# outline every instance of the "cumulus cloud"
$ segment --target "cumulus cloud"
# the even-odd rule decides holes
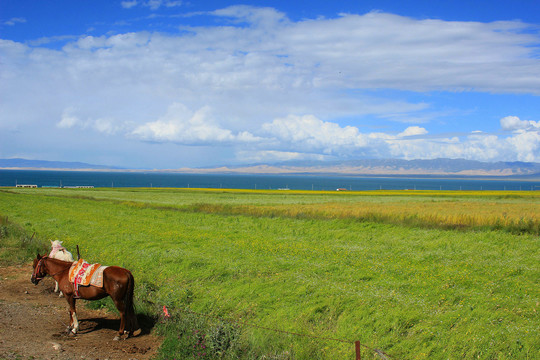
[[[506,116],[500,120],[501,126],[503,130],[512,131],[540,131],[540,121],[521,120],[518,116]]]
[[[428,133],[426,129],[422,127],[416,126],[412,126],[405,129],[406,130],[397,135],[399,136],[397,137],[408,137],[420,135],[424,135]]]
[[[378,137],[384,145],[379,144],[378,148],[386,148],[388,156],[409,159],[457,158],[484,161],[521,161],[540,162],[540,131],[534,127],[528,127],[529,131],[521,129],[508,136],[498,135],[474,131],[467,135],[459,137],[429,136],[416,136],[412,138],[400,137],[393,138],[387,134]],[[502,127],[507,126],[508,119],[500,122]],[[510,130],[515,129],[511,126]]]
[[[273,136],[276,143],[285,144],[287,148],[296,150],[296,152],[284,152],[282,157],[312,159],[318,156],[326,158],[333,155],[338,155],[344,158],[371,157],[414,159],[457,158],[485,161],[540,161],[540,132],[536,128],[537,122],[527,122],[530,131],[520,131],[510,136],[501,136],[476,131],[460,136],[445,137],[445,136],[428,135],[428,131],[424,127],[412,126],[397,134],[376,132],[363,133],[356,127],[342,127],[335,123],[322,121],[312,116],[290,116],[286,118],[277,119],[263,126],[268,136]],[[279,159],[278,154],[271,151],[259,151],[256,158]],[[518,123],[523,129],[524,123]],[[256,155],[248,154],[252,158]],[[506,119],[501,125],[506,124]]]
[[[522,120],[516,116],[506,116],[500,120],[502,130],[511,131],[513,134],[503,140],[504,147],[509,154],[518,160],[523,161],[529,161],[536,162],[540,161],[540,121]]]
[[[335,123],[329,122],[325,122],[312,115],[298,116],[290,115],[284,118],[279,118],[274,120],[270,123],[263,124],[262,128],[264,132],[277,139],[279,143],[284,144],[288,147],[300,149],[307,151],[321,151],[328,154],[339,152],[347,148],[361,148],[367,144],[365,136],[359,132],[358,128],[350,126],[342,127]]]
[[[522,132],[506,139],[505,144],[508,148],[509,152],[514,155],[517,160],[522,161],[536,162],[540,162],[540,156],[537,154],[540,154],[540,131],[532,131],[530,132]]]
[[[149,141],[159,141],[175,142],[185,144],[203,145],[223,143],[230,143],[234,141],[247,142],[258,140],[248,132],[242,132],[236,135],[230,130],[223,128],[213,119],[210,108],[206,106],[196,111],[192,111],[183,104],[179,103],[174,103],[169,107],[166,115],[155,121],[149,122],[135,128],[131,134],[138,138]]]

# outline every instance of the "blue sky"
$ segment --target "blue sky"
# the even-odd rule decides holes
[[[49,1],[1,0],[0,11],[0,158],[18,158],[73,161],[137,168],[170,168],[233,165],[291,160],[329,160],[373,158],[423,159],[442,158],[461,158],[484,161],[540,161],[540,1],[213,1],[119,0]]]

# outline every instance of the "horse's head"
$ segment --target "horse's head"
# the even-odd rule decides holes
[[[33,271],[31,279],[31,282],[36,285],[46,276],[45,267],[43,263],[46,257],[42,257],[39,253],[37,253],[37,257],[33,260]]]

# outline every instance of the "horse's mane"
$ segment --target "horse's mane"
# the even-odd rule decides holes
[[[47,259],[47,261],[50,261],[59,265],[63,265],[67,266],[68,265],[70,266],[74,263],[70,261],[65,261],[58,259],[47,256],[42,257]]]

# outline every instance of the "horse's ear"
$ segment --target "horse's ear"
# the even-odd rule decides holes
[[[38,260],[41,259],[41,255],[39,254],[39,250],[37,253],[37,258]]]
[[[53,243],[53,242],[54,241],[50,240],[52,246]]]

